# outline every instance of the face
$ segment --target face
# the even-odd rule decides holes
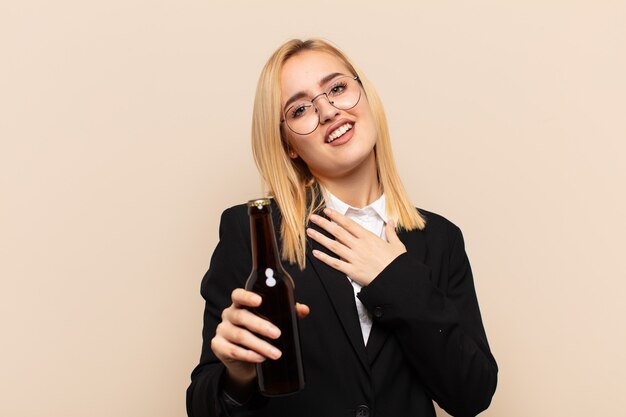
[[[282,131],[291,149],[290,158],[302,158],[314,176],[323,181],[331,181],[367,170],[375,170],[374,146],[376,142],[376,130],[373,116],[362,88],[357,82],[357,87],[362,93],[357,105],[347,110],[341,110],[330,104],[326,96],[322,95],[315,99],[314,106],[306,110],[314,112],[316,108],[319,115],[319,124],[315,130],[305,135],[294,133],[285,123],[281,123]],[[329,91],[339,91],[342,76],[354,76],[339,59],[328,53],[317,51],[306,51],[295,55],[285,63],[281,73],[281,106],[283,119],[289,107],[291,116],[295,117],[292,98],[301,97],[295,103],[306,101]]]

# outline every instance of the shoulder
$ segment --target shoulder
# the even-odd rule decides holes
[[[418,212],[423,216],[426,222],[426,227],[424,228],[424,232],[431,233],[437,233],[455,231],[460,231],[459,227],[447,218],[440,214],[432,212],[419,208],[417,208]]]
[[[247,216],[247,204],[239,204],[227,208],[223,210],[221,217],[222,220],[229,220],[227,221],[244,218]]]
[[[243,286],[250,271],[251,259],[251,253],[249,231],[249,222],[247,218],[247,206],[242,204],[228,208],[222,211],[219,227],[219,238],[211,259],[209,268],[202,281],[201,288],[201,294],[207,301],[214,298],[216,293],[222,296],[224,305],[220,305],[220,312],[226,307],[231,291],[237,287]]]
[[[426,222],[425,228],[419,232],[429,242],[448,247],[463,243],[462,231],[457,225],[447,218],[440,214],[418,208],[419,213],[423,216]]]
[[[221,215],[221,224],[233,225],[238,224],[247,220],[248,215],[247,208],[247,204],[238,204],[224,209]]]
[[[220,241],[225,239],[229,240],[232,238],[239,240],[245,239],[245,237],[249,235],[249,223],[246,204],[240,204],[224,209],[221,215],[219,226],[219,235]]]

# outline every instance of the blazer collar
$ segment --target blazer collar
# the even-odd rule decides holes
[[[332,304],[336,314],[357,356],[368,374],[370,373],[370,364],[365,347],[354,297],[354,291],[345,274],[331,267],[319,260],[312,254],[312,250],[315,249],[326,253],[332,256],[336,256],[311,238],[307,237],[307,249],[306,251],[307,261],[320,280]],[[321,233],[328,235],[323,229],[311,222],[309,226]]]

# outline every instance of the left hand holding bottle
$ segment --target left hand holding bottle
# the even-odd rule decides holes
[[[351,219],[334,210],[327,208],[323,211],[332,221],[317,215],[312,215],[311,221],[335,237],[334,240],[311,228],[307,228],[307,235],[340,257],[336,258],[317,250],[313,250],[313,256],[330,266],[344,273],[356,282],[363,286],[367,286],[397,257],[407,250],[398,237],[395,230],[395,224],[392,219],[385,225],[385,234],[388,242],[367,230]]]

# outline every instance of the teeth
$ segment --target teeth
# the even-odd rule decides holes
[[[346,123],[335,130],[328,136],[327,142],[329,143],[333,142],[336,139],[340,137],[352,128],[354,126],[350,123]]]

